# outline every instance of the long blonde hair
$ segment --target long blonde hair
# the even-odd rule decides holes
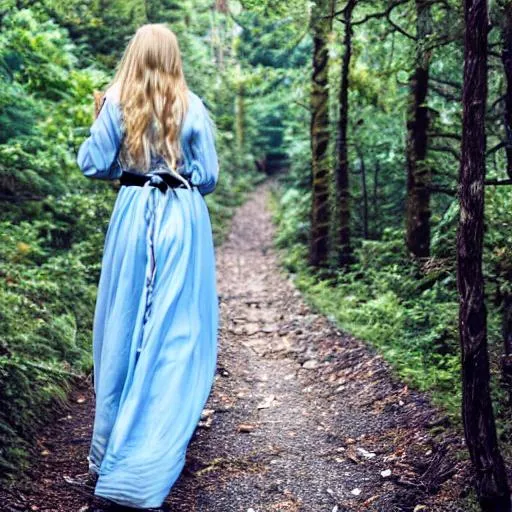
[[[182,177],[176,170],[181,156],[180,132],[188,107],[188,89],[183,72],[181,55],[176,35],[163,23],[141,25],[127,45],[109,87],[117,88],[122,109],[125,129],[125,136],[119,157],[126,165],[146,173],[149,169],[152,154],[162,155],[174,175]]]

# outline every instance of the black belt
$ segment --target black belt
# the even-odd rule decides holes
[[[168,172],[163,171],[161,172],[152,172],[149,174],[145,174],[128,171],[123,170],[120,179],[120,184],[127,186],[144,186],[149,180],[149,185],[159,188],[162,192],[166,191],[168,187],[175,188],[187,188],[183,182]],[[191,185],[189,186],[194,187],[189,180],[185,180]]]

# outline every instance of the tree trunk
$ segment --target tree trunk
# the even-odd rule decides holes
[[[237,62],[233,65],[234,69],[234,77],[235,98],[234,105],[235,119],[234,128],[237,153],[241,162],[243,159],[245,140],[245,84],[241,62]],[[239,35],[235,35],[232,43],[233,53],[232,58],[238,60],[238,53],[237,49],[240,43],[239,39]]]
[[[378,194],[379,192],[379,182],[378,182],[380,171],[380,161],[376,159],[374,172],[373,191],[373,208],[374,226],[374,230],[373,237],[378,238],[380,234],[380,223],[379,200]]]
[[[416,67],[410,79],[410,95],[408,112],[406,154],[407,168],[406,236],[406,242],[409,250],[414,256],[424,257],[429,255],[430,247],[430,197],[431,171],[426,161],[428,138],[429,116],[426,101],[428,91],[429,67],[431,52],[427,47],[432,29],[432,23],[430,11],[431,0],[416,0],[416,8],[417,16]]]
[[[502,306],[503,310],[502,315],[502,333],[504,345],[504,353],[501,366],[503,378],[509,398],[509,405],[512,405],[512,294],[508,291],[506,291],[502,299]],[[512,272],[509,271],[507,278],[508,282],[512,280]]]
[[[482,268],[483,235],[484,225],[484,191],[486,143],[485,118],[487,91],[487,0],[465,0],[465,19],[462,154],[459,180],[460,200],[460,216],[457,237],[457,281],[460,297],[459,320],[461,351],[463,400],[462,411],[466,441],[475,472],[476,490],[482,509],[487,512],[510,512],[510,496],[504,464],[498,449],[497,437],[489,387],[489,367],[487,347],[487,318],[484,300],[484,284]]]
[[[366,168],[365,164],[364,155],[362,151],[358,149],[358,157],[360,164],[361,183],[362,195],[362,209],[363,231],[363,237],[365,240],[369,238],[369,234],[368,219],[369,215],[368,206],[368,188],[367,183]]]
[[[344,48],[344,53],[341,64],[341,81],[339,95],[339,113],[337,147],[337,161],[335,175],[336,181],[337,208],[339,217],[338,236],[338,259],[340,266],[346,266],[351,262],[350,230],[350,200],[349,177],[349,167],[347,141],[348,113],[349,70],[352,51],[352,40],[353,28],[351,23],[353,10],[357,0],[349,0],[344,9],[344,22],[345,32],[343,44]]]
[[[505,129],[505,149],[507,161],[507,174],[512,179],[512,2],[508,2],[503,9],[502,24],[502,37],[503,41],[502,58],[506,81],[504,123]],[[509,394],[512,395],[512,298],[511,292],[505,291],[502,298],[503,317],[502,328],[504,344],[504,356],[502,362],[502,368],[504,380],[508,385]],[[512,279],[512,270],[507,268],[508,280]],[[512,404],[512,396],[509,396],[511,402]]]
[[[505,129],[505,146],[507,161],[507,175],[512,178],[512,3],[508,2],[503,9],[503,16],[502,21],[503,25],[502,30],[503,45],[502,54],[502,59],[506,80],[505,107],[504,119]]]
[[[309,256],[309,263],[314,266],[325,266],[328,258],[328,245],[330,215],[329,196],[329,137],[330,139],[328,108],[329,104],[328,73],[329,58],[328,53],[328,37],[332,27],[332,0],[315,0],[311,15],[311,26],[313,42],[313,65],[311,89],[311,120],[312,182],[311,233]]]
[[[235,106],[236,127],[235,131],[236,137],[236,142],[237,148],[239,152],[243,152],[245,143],[245,132],[244,128],[245,124],[245,106],[244,89],[244,85],[240,84],[237,89],[236,93]]]

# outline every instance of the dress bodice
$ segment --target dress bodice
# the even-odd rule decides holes
[[[213,124],[209,115],[201,99],[194,93],[189,90],[189,107],[183,123],[180,138],[182,153],[182,158],[178,170],[181,175],[189,179],[192,185],[196,185],[200,192],[204,195],[213,191],[217,183],[219,170],[217,153],[215,146]],[[91,178],[117,180],[124,169],[119,158],[119,154],[124,134],[124,129],[122,109],[115,92],[108,91],[106,95],[105,101],[101,110],[91,127],[89,136],[80,146],[77,157],[77,162],[84,175]],[[167,167],[165,161],[161,155],[152,155],[150,171],[157,168]]]

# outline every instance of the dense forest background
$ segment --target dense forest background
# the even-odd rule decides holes
[[[308,299],[346,330],[376,346],[406,383],[428,393],[446,413],[446,424],[461,429],[461,373],[459,340],[456,242],[459,217],[458,181],[463,126],[464,3],[450,0],[270,2],[209,0],[111,1],[4,1],[0,8],[0,201],[0,277],[0,469],[10,475],[26,464],[32,436],[55,402],[64,399],[72,379],[89,371],[92,316],[104,234],[115,196],[115,186],[85,180],[75,163],[75,154],[93,119],[92,90],[101,88],[108,80],[129,38],[141,23],[166,21],[179,37],[189,86],[203,98],[216,120],[222,173],[217,191],[207,198],[217,241],[221,241],[233,209],[264,173],[280,172],[280,192],[274,196],[273,209],[284,264]],[[489,12],[488,78],[484,253],[483,257],[492,396],[503,457],[512,461],[512,432],[509,420],[512,377],[512,223],[511,219],[512,147],[512,9],[506,0],[494,2]]]

